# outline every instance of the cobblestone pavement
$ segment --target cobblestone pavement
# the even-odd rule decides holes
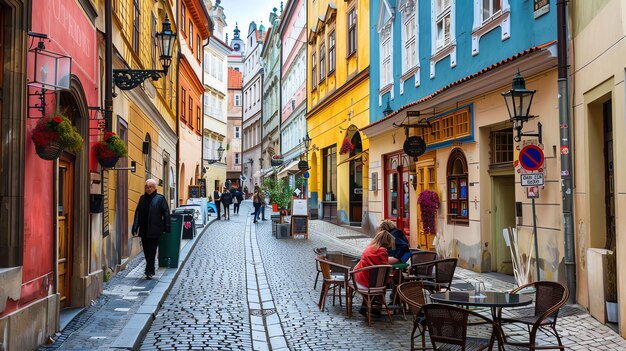
[[[317,304],[320,286],[313,288],[316,273],[313,248],[322,246],[359,255],[371,239],[359,231],[319,221],[311,221],[309,239],[275,239],[271,233],[271,221],[251,224],[250,202],[242,204],[240,216],[233,215],[232,220],[214,223],[200,240],[159,312],[143,342],[141,350],[287,350],[408,350],[412,323],[404,320],[401,314],[395,315],[391,324],[385,317],[373,317],[372,326],[368,327],[365,318],[357,313],[350,320],[345,313],[345,306],[332,305],[332,297],[328,298],[325,311],[319,311]],[[574,305],[563,308],[557,327],[568,350],[626,350],[626,341],[607,327],[594,320],[579,306]],[[453,289],[464,289],[477,280],[484,282],[488,290],[508,291],[513,287],[510,278],[492,274],[480,274],[458,267]],[[508,332],[523,339],[524,331],[509,328]],[[518,313],[528,308],[504,311],[505,315]],[[354,305],[357,310],[361,299],[355,299]],[[540,343],[554,340],[543,337]]]

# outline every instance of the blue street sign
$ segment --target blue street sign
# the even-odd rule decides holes
[[[306,180],[307,179],[311,176],[310,175],[308,171],[306,172],[304,172],[303,176]]]
[[[544,160],[544,155],[542,149],[535,145],[525,145],[520,152],[519,157],[520,166],[528,171],[532,171],[537,170],[543,166]]]

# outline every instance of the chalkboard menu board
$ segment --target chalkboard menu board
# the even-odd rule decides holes
[[[203,198],[207,196],[206,193],[206,179],[202,178],[198,178],[197,180],[197,184],[199,187],[199,196]]]
[[[200,196],[200,186],[196,185],[189,185],[189,197],[192,198],[199,198]]]
[[[292,215],[291,218],[291,223],[292,229],[291,231],[292,235],[292,239],[294,239],[296,234],[297,235],[304,235],[306,240],[307,238],[308,240],[308,216],[304,216]]]

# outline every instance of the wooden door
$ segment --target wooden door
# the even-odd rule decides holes
[[[502,273],[512,275],[513,271],[511,252],[505,241],[503,234],[503,229],[508,228],[515,228],[515,180],[514,176],[497,176],[492,177],[493,187],[493,237],[492,241],[494,244],[492,260],[492,270]]]
[[[73,176],[73,163],[65,159],[61,158],[59,162],[58,183],[58,206],[57,204],[58,217],[58,286],[60,297],[61,308],[70,306],[72,254],[73,220],[73,193],[74,189]]]

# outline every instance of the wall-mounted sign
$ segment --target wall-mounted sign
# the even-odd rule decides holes
[[[298,164],[298,169],[301,171],[307,171],[309,168],[308,162],[305,160],[300,160]]]
[[[536,19],[541,16],[549,12],[550,6],[550,0],[534,0],[534,18]]]
[[[426,145],[424,141],[421,137],[417,136],[411,136],[406,139],[403,145],[403,150],[408,156],[415,157],[421,156],[426,151]]]
[[[535,186],[543,186],[544,184],[544,173],[530,173],[526,174],[521,174],[521,185],[525,187]]]
[[[376,192],[378,191],[377,187],[377,183],[378,179],[377,180],[378,174],[378,172],[372,172],[371,177],[371,191]]]

